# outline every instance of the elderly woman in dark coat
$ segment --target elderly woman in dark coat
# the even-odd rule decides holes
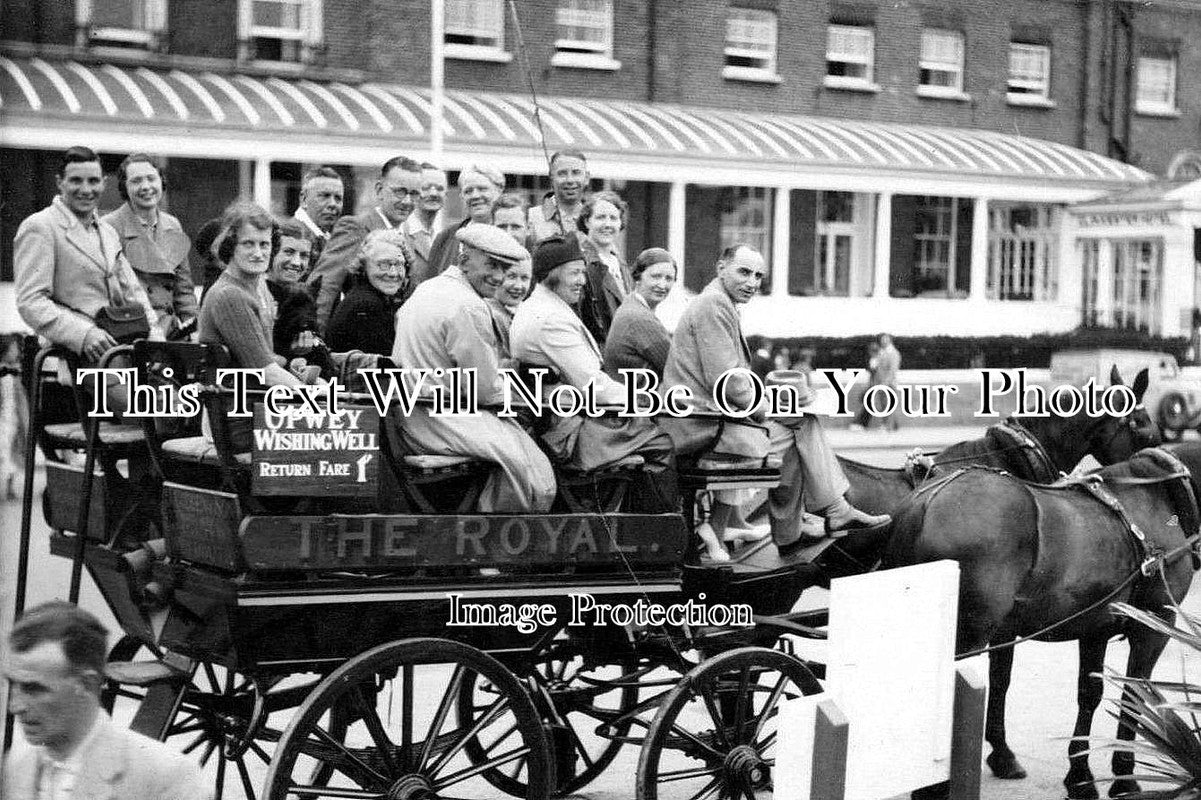
[[[605,345],[603,361],[605,372],[618,380],[622,369],[649,369],[661,380],[670,347],[670,336],[662,323],[655,314],[655,309],[668,295],[677,280],[677,267],[670,254],[662,248],[650,248],[639,254],[631,270],[633,287],[613,318]]]
[[[356,264],[351,269],[353,285],[332,315],[326,333],[326,340],[333,351],[359,350],[384,356],[391,354],[395,337],[395,316],[401,305],[413,257],[402,233],[388,229],[378,229],[369,233],[361,246]]]

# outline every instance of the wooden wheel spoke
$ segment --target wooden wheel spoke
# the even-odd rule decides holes
[[[201,766],[206,765],[209,759],[212,755],[216,747],[217,742],[213,740],[208,740],[206,743],[205,749],[200,759]]]
[[[708,775],[712,776],[717,774],[721,767],[711,767],[709,768],[697,768],[658,773],[656,782],[665,783],[691,779]]]
[[[368,702],[362,690],[362,685],[351,688],[351,695],[352,701],[364,722],[371,736],[377,750],[381,755],[387,767],[389,776],[394,776],[400,774],[400,770],[394,759],[393,744],[384,729],[376,708]]]
[[[246,800],[256,800],[257,796],[247,768],[244,759],[240,757],[235,761],[242,786]]]
[[[348,748],[323,729],[315,726],[312,731],[320,741],[334,748],[364,773],[381,784],[388,784],[387,779]],[[338,767],[342,772],[347,771]],[[353,779],[355,776],[350,775]]]
[[[734,722],[734,736],[735,742],[741,743],[743,739],[743,733],[745,725],[749,692],[750,672],[748,666],[744,666],[741,671],[735,705]],[[753,711],[753,698],[752,697],[751,707]]]
[[[711,745],[705,742],[692,733],[686,730],[677,724],[673,724],[670,729],[689,741],[707,753],[712,757],[719,760],[723,758],[723,754],[721,753]]]
[[[201,733],[192,740],[188,745],[183,748],[182,752],[185,754],[190,754],[205,741],[206,737],[204,733]]]
[[[451,709],[454,700],[458,695],[466,673],[464,668],[461,664],[457,664],[450,680],[446,691],[442,696],[418,758],[415,763],[417,770],[426,763],[429,758],[433,745]]]
[[[774,744],[777,737],[777,732],[774,731],[766,737],[765,737],[763,741],[753,743],[753,747],[761,754],[768,749]]]
[[[714,722],[717,742],[726,750],[732,749],[726,735],[725,724],[723,717],[717,706],[716,700],[709,686],[701,689],[701,696],[712,721]]]
[[[706,800],[714,795],[715,791],[721,790],[722,787],[720,778],[715,778],[695,793],[687,800]]]
[[[752,733],[749,738],[752,742],[757,739],[768,719],[774,715],[774,710],[780,699],[789,680],[788,676],[782,674],[773,688],[762,710],[756,719]]]
[[[568,723],[567,728],[570,733],[575,748],[582,758],[585,763],[586,768],[592,768],[594,762],[587,750],[576,728]]]
[[[414,665],[406,664],[401,668],[402,682],[402,705],[401,748],[406,758],[412,749],[413,741],[414,686]]]
[[[478,763],[467,769],[445,776],[433,784],[433,788],[436,792],[446,787],[462,781],[488,770],[494,769],[527,756],[530,751],[528,746],[523,746],[509,751],[490,760]]]
[[[288,787],[287,795],[292,796],[346,798],[353,800],[384,800],[385,795],[375,791],[347,788],[293,784]]]
[[[472,726],[465,734],[460,736],[457,741],[440,756],[438,760],[430,769],[428,775],[437,775],[450,759],[464,748],[469,741],[478,737],[479,733],[499,717],[501,713],[509,707],[509,700],[501,695]]]
[[[221,684],[211,663],[206,661],[202,663],[204,671],[209,684],[209,693],[221,693]]]
[[[252,741],[249,746],[251,751],[255,753],[263,762],[265,764],[270,764],[271,760],[271,756],[256,742]]]
[[[217,770],[215,792],[215,800],[222,800],[224,792],[224,787],[227,762],[222,753],[223,747],[216,752],[217,760]]]

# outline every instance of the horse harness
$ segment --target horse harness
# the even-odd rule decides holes
[[[1145,577],[1151,577],[1165,561],[1171,561],[1186,550],[1190,551],[1194,569],[1201,568],[1201,554],[1198,547],[1201,542],[1201,513],[1188,468],[1174,455],[1159,448],[1147,448],[1136,454],[1146,457],[1165,470],[1163,474],[1145,477],[1127,476],[1103,476],[1097,473],[1066,477],[1053,484],[1032,484],[1019,479],[1018,483],[1032,496],[1041,528],[1042,512],[1033,489],[1068,490],[1081,488],[1110,511],[1119,519],[1133,546],[1140,573]],[[1180,513],[1177,518],[1186,538],[1183,546],[1167,551],[1149,539],[1118,498],[1107,485],[1168,485],[1169,500]],[[927,483],[915,491],[915,497],[927,495],[927,503],[950,483],[973,469],[983,469],[1016,478],[1011,473],[977,465],[959,468],[948,476]]]
[[[988,428],[984,438],[989,448],[982,453],[978,452],[951,459],[942,460],[926,455],[919,449],[909,454],[902,470],[913,489],[925,483],[937,468],[958,462],[975,460],[982,455],[994,455],[1013,452],[1018,454],[1021,460],[1015,467],[1015,472],[1020,472],[1022,479],[1036,483],[1049,484],[1059,478],[1061,474],[1042,443],[1013,417],[1009,417],[1003,422]]]

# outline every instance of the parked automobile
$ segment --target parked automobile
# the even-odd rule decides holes
[[[1060,351],[1053,354],[1051,360],[1051,384],[1070,384],[1081,387],[1091,376],[1097,378],[1097,385],[1106,385],[1111,368],[1116,365],[1124,381],[1128,383],[1144,368],[1148,368],[1149,384],[1142,403],[1161,427],[1165,440],[1177,440],[1186,429],[1201,429],[1201,382],[1183,377],[1175,357],[1169,353],[1108,348]]]

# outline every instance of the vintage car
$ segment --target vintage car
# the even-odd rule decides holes
[[[1090,378],[1096,378],[1098,386],[1107,383],[1110,370],[1114,365],[1127,382],[1142,369],[1148,368],[1149,383],[1143,402],[1151,416],[1160,425],[1165,440],[1178,440],[1184,430],[1201,427],[1201,382],[1183,377],[1175,357],[1169,353],[1123,349],[1100,348],[1060,351],[1051,355],[1051,384],[1067,384],[1081,386]]]

